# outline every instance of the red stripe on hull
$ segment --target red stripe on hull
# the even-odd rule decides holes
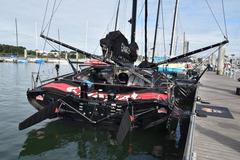
[[[130,98],[136,100],[166,100],[168,97],[168,95],[163,93],[153,92],[154,91],[150,92],[148,91],[146,92],[135,92],[120,94],[116,94],[116,100],[123,101],[125,101],[129,99]],[[76,87],[65,83],[56,83],[52,82],[54,83],[50,83],[43,86],[43,88],[51,88],[59,90],[65,92],[72,93],[76,95],[80,95],[80,87]],[[101,98],[106,99],[107,97],[107,93],[102,92],[100,93],[96,92],[92,92],[88,94],[89,97],[98,98],[98,97]]]

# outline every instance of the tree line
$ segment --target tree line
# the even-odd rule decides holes
[[[20,46],[16,46],[10,45],[0,44],[0,55],[13,54],[23,55],[24,54],[24,50],[27,48]]]
[[[0,56],[7,56],[11,54],[12,55],[17,55],[21,57],[25,56],[24,55],[24,51],[26,48],[21,46],[17,46],[2,44],[0,44]],[[43,58],[43,57],[54,58],[65,58],[65,54],[68,54],[68,57],[71,58],[75,58],[76,56],[76,52],[72,51],[68,52],[69,51],[62,51],[60,52],[56,50],[51,50],[47,55],[43,53],[38,55],[38,57]],[[28,57],[35,57],[36,55],[36,51],[32,50],[27,50],[27,53]],[[80,59],[85,57],[84,55],[80,54],[79,53],[79,57]],[[53,53],[58,53],[58,55],[57,55]]]

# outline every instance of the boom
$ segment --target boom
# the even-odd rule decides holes
[[[46,36],[42,34],[39,36],[45,39],[60,45],[67,48],[82,54],[86,56],[87,58],[91,58],[96,59],[102,61],[104,60],[99,56],[95,55],[94,55],[90,53],[86,52],[74,47],[67,44],[51,38]]]
[[[155,64],[155,66],[167,63],[170,63],[182,58],[190,56],[196,54],[200,52],[206,51],[206,50],[214,48],[228,43],[229,41],[227,40],[225,40],[223,41],[219,43],[218,43],[208,46],[192,51],[185,54],[180,55],[166,60],[160,62]]]

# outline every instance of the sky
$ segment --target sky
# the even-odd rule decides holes
[[[15,18],[17,19],[18,29],[19,45],[26,47],[28,49],[50,50],[55,49],[48,45],[44,46],[44,40],[39,37],[42,27],[46,28],[44,34],[48,34],[52,38],[58,39],[58,29],[59,31],[60,40],[73,46],[86,51],[97,54],[101,54],[99,44],[99,40],[105,37],[106,34],[114,29],[116,9],[118,0],[56,0],[56,4],[60,4],[53,16],[50,27],[49,32],[46,26],[51,18],[52,9],[55,0],[49,0],[48,10],[44,23],[43,22],[47,0],[0,0],[1,4],[0,25],[0,44],[7,44],[16,45]],[[217,25],[205,0],[180,0],[178,17],[174,47],[174,51],[177,55],[182,53],[183,33],[185,33],[185,39],[190,42],[190,50],[198,49],[205,46],[223,41],[224,37]],[[230,55],[233,54],[240,56],[240,12],[239,8],[240,4],[240,0],[224,0],[228,35],[230,43],[226,47],[226,54]],[[158,35],[156,50],[157,54],[161,55],[169,52],[173,15],[175,0],[163,0],[162,3],[164,21],[159,20]],[[121,4],[119,17],[118,28],[130,41],[130,35],[131,27],[128,21],[131,15],[132,0],[121,0]],[[148,27],[148,51],[150,54],[152,48],[157,6],[157,0],[149,0]],[[143,24],[144,8],[141,12],[145,0],[138,0],[137,27],[136,40],[140,49],[140,54],[143,54],[144,40],[144,22]],[[225,30],[223,18],[222,0],[208,0],[209,3],[225,35]],[[60,50],[68,50],[61,47]],[[165,42],[162,36],[165,35]],[[163,18],[161,13],[160,18]]]

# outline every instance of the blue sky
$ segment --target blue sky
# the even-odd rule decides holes
[[[104,37],[107,32],[113,30],[114,20],[114,15],[116,11],[117,0],[63,0],[59,8],[53,18],[52,24],[49,32],[49,36],[57,39],[57,31],[59,28],[61,40],[74,46],[89,52],[95,52],[100,55],[99,40]],[[14,20],[16,17],[18,21],[19,41],[19,45],[25,46],[29,49],[43,49],[43,40],[35,35],[40,33],[44,14],[45,5],[48,0],[1,0],[0,29],[0,43],[16,45]],[[205,1],[206,0],[180,0],[177,30],[177,54],[181,53],[182,47],[183,31],[186,35],[186,39],[190,41],[190,50],[196,49],[211,44],[219,42],[223,40],[223,36],[217,26]],[[240,0],[224,0],[229,38],[230,42],[226,47],[227,54],[236,54],[240,56],[240,12],[239,8],[240,4]],[[131,16],[131,0],[122,0],[121,4],[118,29],[122,31],[130,41],[130,25],[127,21]],[[175,0],[163,0],[163,5],[166,43],[166,51],[169,52],[170,37],[174,6]],[[153,35],[154,31],[157,0],[149,0],[149,35],[148,50],[151,51],[153,40]],[[140,10],[143,4],[144,0],[138,0],[138,17],[137,34],[136,38],[140,48],[141,53],[143,50],[143,20],[144,10],[140,15]],[[221,0],[208,0],[223,30],[224,26],[222,15]],[[157,44],[157,50],[158,54],[164,54],[162,27],[162,23],[160,20]],[[49,20],[52,5],[55,0],[50,0],[51,4],[49,6],[47,20]],[[45,48],[48,50],[53,48],[49,47]]]

